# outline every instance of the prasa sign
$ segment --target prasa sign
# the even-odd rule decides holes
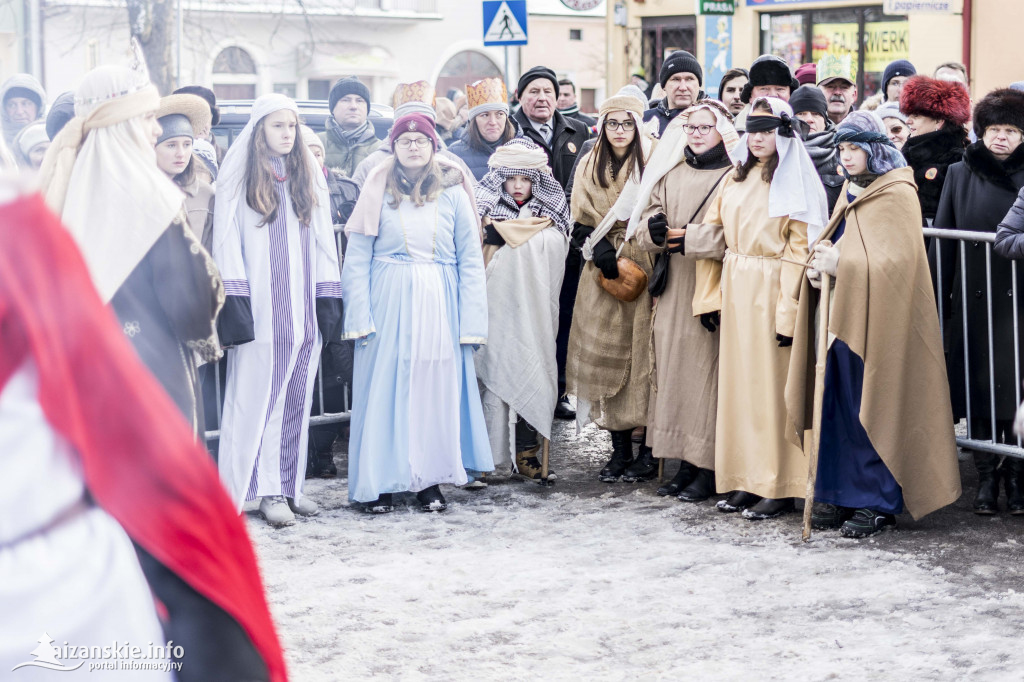
[[[699,0],[698,5],[698,14],[705,15],[733,15],[735,12],[735,0]]]

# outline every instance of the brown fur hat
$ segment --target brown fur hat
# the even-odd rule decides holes
[[[919,115],[947,121],[956,126],[963,126],[971,119],[971,105],[969,93],[963,84],[952,81],[946,81],[919,75],[911,78],[905,83],[900,98],[900,109],[906,116]]]
[[[1024,92],[1022,92],[1007,88],[994,90],[981,99],[975,106],[973,124],[976,135],[980,138],[984,136],[984,132],[987,127],[994,125],[1012,125],[1024,131]]]

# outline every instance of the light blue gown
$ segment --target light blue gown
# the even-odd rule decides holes
[[[357,339],[354,360],[353,399],[349,447],[349,498],[358,502],[372,502],[384,493],[422,490],[438,483],[465,484],[468,471],[493,471],[493,463],[481,405],[473,357],[473,347],[487,342],[487,306],[485,276],[477,218],[461,185],[446,189],[437,200],[418,208],[406,197],[397,208],[391,208],[386,194],[377,237],[351,233],[343,263],[344,337]]]

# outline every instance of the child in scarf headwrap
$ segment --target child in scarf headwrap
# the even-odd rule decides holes
[[[791,437],[796,443],[811,423],[814,323],[821,272],[834,278],[829,325],[830,346],[826,363],[813,523],[818,529],[840,529],[845,537],[861,538],[895,526],[895,516],[906,508],[916,519],[958,499],[960,487],[951,409],[935,301],[920,229],[920,209],[912,171],[888,138],[883,122],[871,112],[853,112],[839,125],[836,136],[844,173],[849,179],[828,226],[814,248],[806,281],[802,287],[786,395]]]
[[[482,401],[495,466],[509,463],[515,453],[514,473],[528,480],[541,482],[541,466],[537,455],[540,445],[538,435],[550,440],[552,420],[558,396],[555,340],[558,328],[558,299],[568,247],[569,214],[563,190],[551,174],[544,150],[526,138],[516,138],[496,150],[488,163],[490,169],[476,188],[477,210],[483,222],[487,280],[489,344],[476,352],[476,371],[481,384]],[[549,480],[556,476],[549,471]]]

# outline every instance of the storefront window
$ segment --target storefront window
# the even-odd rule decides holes
[[[764,14],[761,19],[762,37],[762,51],[783,57],[793,69],[808,61],[818,62],[825,54],[849,55],[857,71],[857,84],[860,101],[874,94],[881,88],[881,77],[886,65],[895,59],[909,59],[909,26],[906,16],[886,16],[879,7],[808,11],[782,14]]]

